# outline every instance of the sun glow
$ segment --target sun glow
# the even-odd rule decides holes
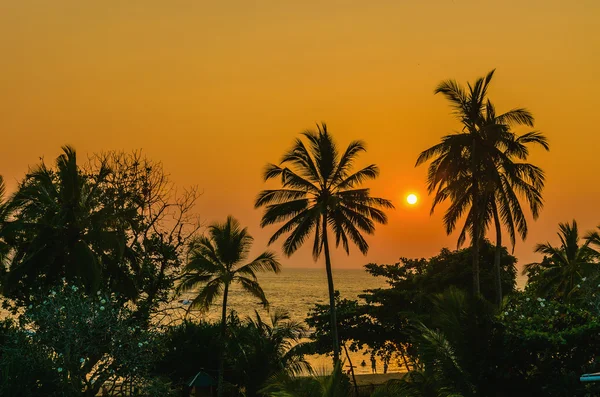
[[[406,202],[407,200],[408,204],[413,205],[417,203],[418,199],[416,195],[414,194],[409,194],[406,199]]]

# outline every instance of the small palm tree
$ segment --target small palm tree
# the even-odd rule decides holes
[[[351,386],[349,380],[342,370],[342,365],[341,361],[337,361],[331,374],[307,376],[297,376],[284,371],[276,374],[270,379],[261,391],[262,395],[273,397],[346,397],[351,395]]]
[[[178,287],[178,292],[185,292],[202,286],[198,293],[189,306],[188,311],[195,308],[205,312],[217,298],[222,295],[221,341],[223,345],[226,335],[227,311],[227,301],[230,286],[235,283],[239,284],[243,290],[257,298],[266,306],[268,302],[262,289],[257,280],[256,272],[265,271],[279,273],[281,266],[274,253],[268,251],[264,252],[250,262],[246,263],[254,238],[248,233],[247,228],[242,228],[237,220],[230,216],[224,223],[214,223],[208,227],[208,236],[201,236],[191,243],[189,253],[190,259],[185,268],[181,282]],[[218,388],[220,396],[223,392],[223,381],[224,359],[222,350],[219,367]]]
[[[448,199],[452,202],[444,217],[447,234],[453,233],[459,220],[467,215],[457,243],[460,248],[469,233],[473,250],[473,295],[480,295],[479,276],[479,249],[486,230],[492,221],[496,227],[496,281],[498,304],[502,299],[500,274],[501,224],[506,225],[514,247],[516,232],[524,239],[527,234],[527,224],[517,196],[522,195],[528,203],[535,219],[542,205],[541,192],[544,185],[544,174],[538,167],[517,161],[528,159],[527,144],[538,144],[548,150],[546,138],[538,132],[532,132],[517,136],[510,128],[515,125],[533,126],[533,116],[525,109],[514,109],[497,116],[494,106],[487,97],[487,92],[494,70],[484,78],[480,78],[466,90],[453,80],[444,81],[436,88],[435,93],[440,93],[448,99],[455,109],[455,114],[463,125],[463,131],[442,137],[442,142],[422,152],[417,161],[417,166],[432,159],[428,171],[428,189],[430,194],[435,193],[431,213],[438,204]]]
[[[564,300],[569,300],[582,278],[588,277],[598,270],[598,265],[599,252],[590,247],[593,239],[587,238],[581,242],[577,223],[574,219],[571,224],[560,222],[558,235],[561,243],[560,247],[554,247],[550,243],[538,244],[535,248],[535,252],[545,254],[543,262],[526,264],[523,270],[523,274],[534,273],[538,274],[540,292]]]
[[[591,242],[589,243],[599,248],[600,248],[600,226],[596,226],[598,230],[589,232],[586,236],[585,239]]]
[[[235,372],[243,375],[245,379],[246,391],[247,395],[258,395],[258,391],[271,376],[281,372],[285,372],[294,375],[298,375],[312,372],[311,366],[304,360],[304,356],[301,350],[301,340],[307,336],[306,326],[301,322],[292,320],[286,311],[278,309],[271,312],[267,321],[256,310],[254,318],[248,318],[243,325],[234,329],[232,333],[233,351],[237,352],[237,367]]]
[[[328,130],[324,123],[315,131],[308,130],[302,134],[308,142],[308,148],[301,139],[297,139],[291,149],[283,156],[280,165],[268,164],[264,176],[265,180],[280,178],[282,189],[263,190],[256,199],[255,207],[266,207],[261,223],[262,227],[277,223],[284,223],[271,237],[269,245],[285,234],[289,234],[283,245],[284,254],[290,257],[306,240],[312,233],[314,237],[312,253],[316,261],[324,250],[328,286],[333,344],[334,363],[339,361],[340,350],[336,320],[334,286],[333,282],[328,229],[334,233],[336,247],[341,244],[348,254],[350,241],[356,245],[363,254],[367,254],[369,246],[361,233],[373,234],[375,230],[375,222],[383,224],[387,223],[387,215],[381,210],[394,208],[390,201],[380,198],[371,197],[369,189],[359,187],[364,181],[377,178],[379,171],[375,163],[352,173],[352,166],[359,153],[366,151],[363,141],[352,141],[341,156]]]

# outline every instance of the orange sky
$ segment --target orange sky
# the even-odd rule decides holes
[[[260,211],[252,209],[255,196],[264,187],[260,174],[266,162],[277,161],[300,131],[324,120],[341,145],[353,139],[366,139],[369,150],[362,160],[379,164],[382,177],[372,185],[374,194],[395,200],[397,210],[389,213],[390,222],[369,239],[372,249],[366,258],[354,251],[350,257],[336,253],[334,267],[357,267],[370,261],[393,262],[400,256],[415,257],[436,254],[442,246],[455,246],[456,236],[445,236],[439,213],[429,217],[430,202],[424,192],[426,167],[413,168],[418,153],[458,127],[444,98],[432,94],[440,79],[472,80],[497,67],[490,95],[500,111],[519,106],[528,107],[536,117],[536,127],[549,137],[552,147],[550,154],[537,150],[530,159],[547,171],[546,205],[538,222],[530,223],[530,238],[515,249],[522,264],[538,258],[531,250],[535,243],[555,238],[556,223],[576,218],[585,230],[600,224],[599,129],[596,119],[600,103],[600,3],[596,0],[486,0],[306,0],[204,1],[194,0],[60,1],[0,0],[0,171],[11,188],[41,156],[53,160],[63,144],[73,144],[81,154],[102,150],[142,148],[152,159],[161,160],[178,185],[197,185],[205,191],[197,209],[207,222],[223,219],[229,213],[239,218],[256,238],[256,251],[264,248],[270,231],[259,230]],[[283,263],[292,266],[314,266],[308,247]],[[408,209],[403,197],[414,191],[422,198],[418,206]]]

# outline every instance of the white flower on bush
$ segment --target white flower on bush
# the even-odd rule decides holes
[[[105,309],[105,307],[104,306],[100,306],[99,310],[100,308],[100,311],[104,311]]]
[[[577,284],[577,288],[581,288],[581,285],[579,284]]]
[[[75,292],[78,291],[78,287],[74,285],[70,288]]]
[[[587,277],[583,277],[582,280],[584,283],[586,281]]]
[[[559,313],[558,309],[557,311],[556,309],[554,313],[555,315]]]
[[[96,294],[99,296],[101,295],[101,292],[99,291],[98,290]]]
[[[103,298],[101,301],[101,304],[105,304],[106,302],[105,298],[104,300]]]
[[[527,296],[526,301],[529,302],[530,300],[529,296],[528,298]]]
[[[85,359],[84,358],[80,358],[80,363],[82,363],[82,365],[85,361]]]
[[[537,300],[539,302],[543,301],[542,300],[542,298],[538,297]]]
[[[138,342],[138,347],[142,347],[143,345],[144,344],[140,342],[139,344]]]
[[[63,371],[63,369],[64,368],[60,367],[57,369],[57,373],[58,371],[59,373]]]
[[[28,307],[28,309],[33,309],[31,308],[33,307],[31,303]]]
[[[545,304],[542,302],[540,302],[540,306],[543,307],[545,307]]]
[[[506,312],[503,313],[507,316],[509,314],[507,310]]]

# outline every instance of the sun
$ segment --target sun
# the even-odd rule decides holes
[[[414,194],[409,194],[406,199],[408,203],[408,204],[413,205],[417,203],[418,199],[416,195]]]

